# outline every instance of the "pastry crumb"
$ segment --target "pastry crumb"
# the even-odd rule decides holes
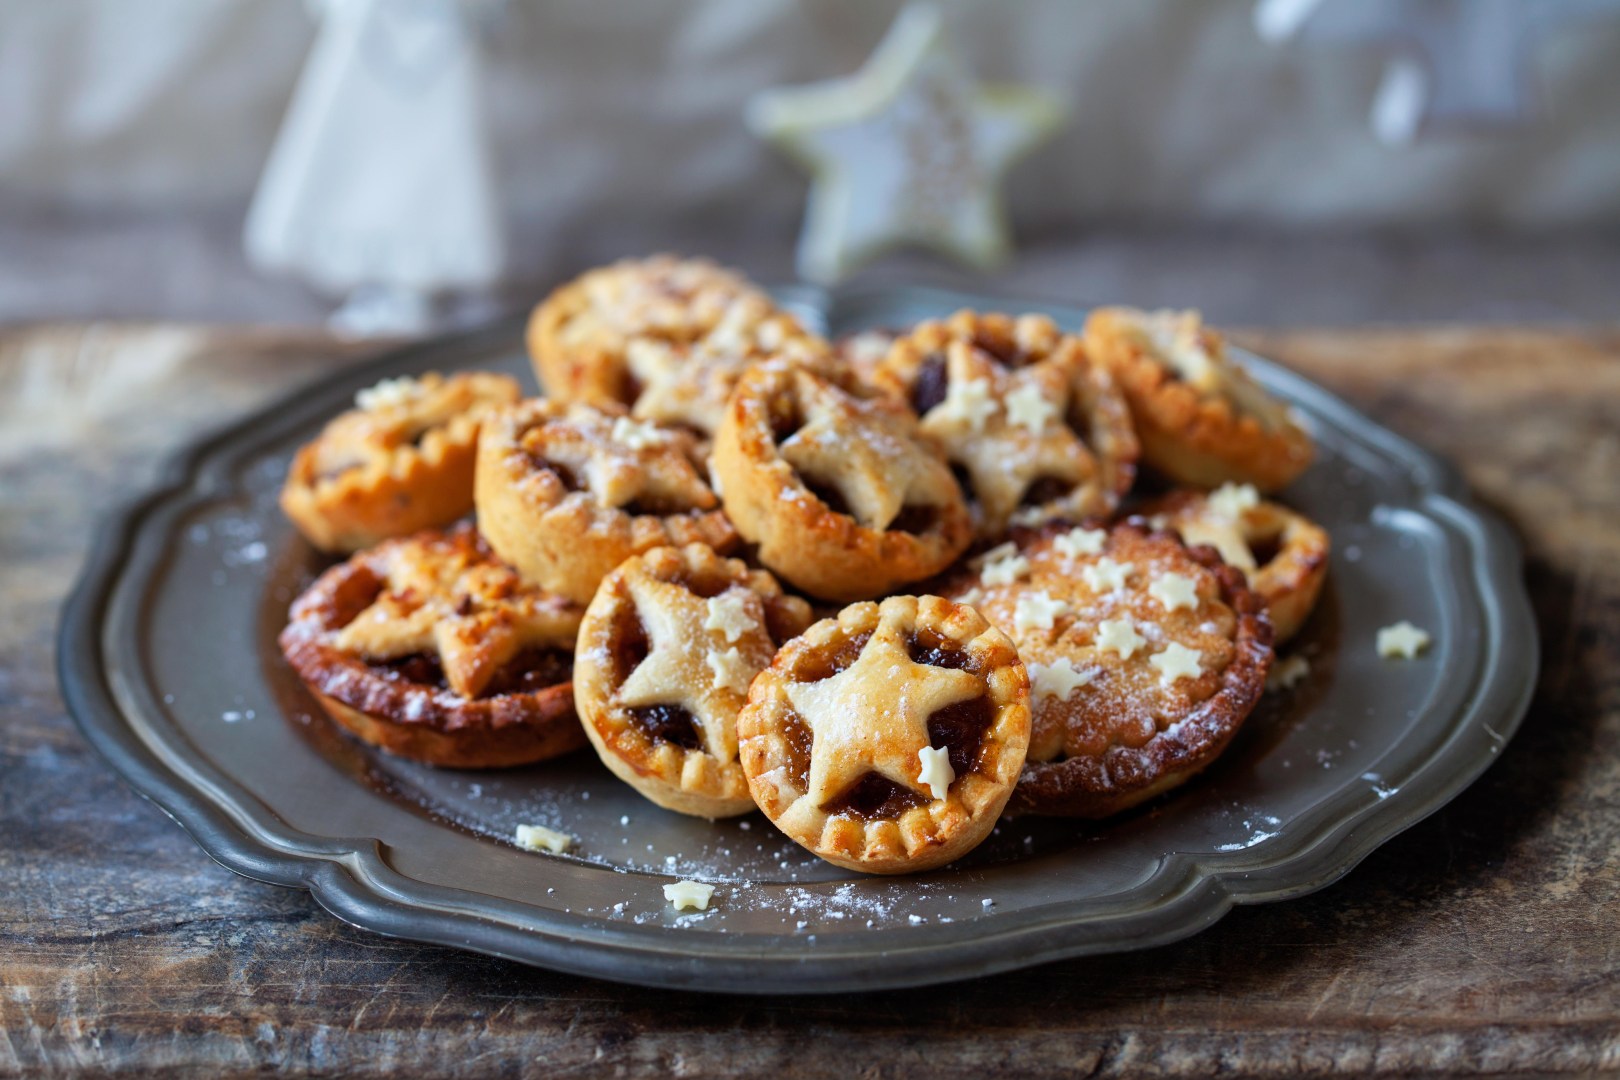
[[[575,838],[568,834],[539,825],[521,824],[516,827],[514,838],[515,845],[527,851],[543,851],[559,855],[569,850],[576,842]]]

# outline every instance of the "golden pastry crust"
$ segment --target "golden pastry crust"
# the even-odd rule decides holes
[[[850,391],[854,381],[782,361],[753,367],[738,384],[716,439],[711,464],[726,510],[741,536],[758,545],[758,559],[783,579],[820,598],[843,601],[877,596],[940,571],[971,542],[971,525],[961,492],[944,461],[916,435],[915,419],[901,403],[883,397],[866,399]]]
[[[1035,530],[1013,529],[1011,541],[942,583],[941,592],[973,606],[1011,637],[1030,673],[1033,720],[1029,759],[1010,804],[1010,812],[1102,818],[1177,787],[1217,758],[1260,698],[1272,656],[1270,627],[1261,601],[1211,548],[1186,548],[1173,533],[1149,531],[1135,520],[1107,529],[1052,523]]]
[[[1244,572],[1250,587],[1266,602],[1277,646],[1296,636],[1314,608],[1327,575],[1331,543],[1327,531],[1309,519],[1275,502],[1260,500],[1252,487],[1229,485],[1211,494],[1184,490],[1169,493],[1143,509],[1155,527],[1175,530],[1188,545],[1208,545],[1217,549],[1226,563]]]
[[[908,400],[921,419],[919,431],[940,445],[959,473],[981,538],[998,537],[1015,518],[1025,524],[1053,517],[1103,516],[1112,512],[1134,481],[1139,450],[1126,401],[1106,369],[1089,361],[1078,337],[1062,333],[1051,319],[1038,315],[981,314],[964,310],[943,321],[920,323],[910,334],[897,340],[875,375],[877,382]]]
[[[846,367],[859,385],[876,389],[880,386],[877,374],[895,341],[906,335],[902,331],[883,327],[874,327],[848,334],[833,342],[832,349],[835,360]]]
[[[295,601],[279,643],[289,663],[336,722],[363,740],[395,754],[440,766],[464,768],[505,767],[548,759],[583,745],[586,737],[575,717],[570,680],[571,654],[582,613],[580,606],[520,582],[515,572],[497,560],[469,524],[387,541],[327,570]]]
[[[828,345],[775,305],[768,295],[740,275],[705,260],[662,255],[640,260],[625,260],[589,272],[557,290],[535,309],[527,335],[537,374],[548,397],[558,401],[617,402],[631,407],[635,416],[711,434],[718,425],[732,386],[746,366],[777,354],[811,362],[828,356]]]
[[[392,537],[449,524],[471,511],[477,435],[482,417],[493,409],[520,399],[518,382],[504,375],[465,372],[446,378],[432,372],[418,378],[390,378],[357,395],[357,407],[331,420],[318,438],[299,449],[292,462],[280,496],[281,508],[310,542],[325,551],[348,553]]]
[[[830,863],[869,873],[904,873],[930,869],[965,855],[988,835],[1017,782],[1029,739],[1028,679],[1010,640],[971,608],[935,597],[892,597],[853,605],[787,643],[753,683],[738,725],[742,765],[758,807],[789,837]]]
[[[574,671],[575,703],[589,739],[607,768],[660,807],[711,819],[750,812],[755,806],[737,756],[736,715],[746,701],[748,684],[769,664],[781,643],[801,633],[810,623],[810,608],[802,599],[785,595],[769,573],[720,556],[704,545],[658,548],[624,562],[602,582],[581,623]]]
[[[1275,399],[1238,364],[1227,356],[1223,336],[1202,324],[1197,311],[1143,311],[1120,307],[1096,309],[1087,320],[1083,336],[1089,353],[1111,369],[1128,399],[1145,461],[1177,482],[1210,489],[1226,482],[1250,483],[1266,493],[1285,487],[1309,465],[1314,452],[1312,440],[1291,409]]]
[[[619,405],[594,406],[533,399],[489,415],[479,442],[475,490],[479,526],[492,548],[528,580],[582,603],[590,601],[602,579],[625,559],[659,546],[704,543],[723,551],[735,545],[737,536],[703,475],[700,445],[692,433],[633,420]]]

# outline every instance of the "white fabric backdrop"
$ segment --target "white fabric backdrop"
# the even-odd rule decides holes
[[[1465,221],[1532,226],[1620,222],[1620,20],[1586,23],[1548,38],[1527,71],[1543,106],[1537,123],[1502,132],[1437,132],[1407,150],[1382,147],[1367,130],[1366,113],[1384,60],[1365,48],[1270,47],[1255,39],[1247,1],[963,0],[948,7],[961,47],[984,78],[1035,82],[1063,93],[1075,109],[1072,126],[1018,169],[1012,183],[1014,217],[1023,225],[1106,219],[1331,224]],[[546,243],[582,228],[626,228],[680,216],[744,230],[796,220],[803,202],[803,178],[742,128],[742,103],[757,88],[839,75],[860,65],[898,5],[870,0],[710,0],[657,4],[631,0],[511,0],[490,41],[489,96],[508,205],[526,242]],[[308,11],[290,0],[0,0],[0,213],[19,205],[169,208],[246,204],[313,34]]]

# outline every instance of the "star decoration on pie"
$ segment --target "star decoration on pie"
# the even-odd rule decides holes
[[[986,528],[994,532],[1009,520],[1037,480],[1059,481],[1075,488],[1093,477],[1097,470],[1096,457],[1068,424],[1052,422],[1062,417],[1071,393],[1066,372],[1054,365],[1039,363],[1011,370],[968,341],[950,341],[945,350],[947,398],[921,416],[920,430],[943,446],[947,457],[967,473],[972,495],[980,507]],[[968,424],[950,402],[959,385],[982,384],[989,388],[990,399],[1004,404],[977,426]]]
[[[676,583],[660,581],[648,575],[636,575],[627,581],[629,593],[648,635],[648,653],[615,694],[613,704],[625,708],[667,705],[684,707],[698,722],[706,753],[723,763],[736,759],[737,741],[734,720],[739,705],[738,696],[746,692],[747,684],[769,661],[773,651],[765,634],[744,635],[741,645],[719,650],[708,632],[702,629],[709,613],[708,601]]]
[[[885,531],[907,504],[930,505],[949,471],[912,436],[906,415],[890,411],[882,401],[862,401],[804,372],[798,372],[797,390],[805,424],[780,445],[780,456],[802,476],[838,490],[858,523],[874,530]]]
[[[817,806],[826,807],[869,773],[876,773],[918,794],[933,794],[920,775],[920,752],[931,747],[927,721],[936,711],[983,694],[981,680],[965,671],[921,665],[911,660],[901,631],[887,619],[878,626],[853,664],[835,675],[817,682],[789,684],[785,689],[791,705],[813,734],[807,793]]]
[[[935,748],[930,746],[918,750],[919,768],[919,783],[929,788],[934,799],[946,799],[950,784],[955,780],[955,772],[949,761],[949,749],[945,747]]]
[[[1395,658],[1414,659],[1431,643],[1431,636],[1405,619],[1395,624],[1379,629],[1377,633],[1376,646],[1379,656],[1385,658]]]
[[[1052,698],[1056,700],[1065,700],[1071,696],[1075,689],[1089,685],[1095,673],[1076,670],[1069,658],[1060,658],[1049,664],[1031,662],[1027,664],[1033,695],[1037,698]]]
[[[341,650],[381,661],[424,653],[437,654],[452,692],[469,700],[478,697],[501,668],[525,648],[548,646],[571,649],[578,625],[578,612],[561,599],[519,589],[515,573],[507,568],[474,561],[468,553],[457,553],[438,558],[396,558],[389,561],[387,582],[375,600],[337,633],[334,644]]]
[[[542,462],[558,464],[575,477],[582,478],[594,503],[603,508],[617,508],[636,502],[687,509],[710,510],[719,504],[673,431],[663,431],[661,440],[641,434],[624,441],[615,437],[615,429],[624,417],[613,417],[586,406],[575,406],[563,420],[540,425],[521,436],[521,447]],[[633,430],[643,431],[645,424]]]
[[[1192,578],[1176,573],[1164,573],[1155,578],[1148,590],[1151,597],[1156,600],[1168,611],[1174,611],[1184,607],[1195,612],[1198,610],[1200,601],[1196,589],[1196,583]]]
[[[1051,630],[1055,624],[1055,619],[1069,613],[1071,607],[1067,602],[1053,598],[1045,590],[1036,590],[1018,597],[1015,607],[1014,623],[1017,630],[1021,632],[1033,629]]]
[[[1021,554],[1014,543],[1008,542],[995,547],[980,557],[980,579],[985,586],[999,586],[1012,584],[1031,573],[1031,565],[1029,559]]]
[[[996,188],[1010,165],[1055,130],[1064,110],[1056,98],[1024,88],[979,86],[965,70],[946,39],[941,11],[933,4],[914,3],[904,8],[863,69],[854,75],[809,86],[769,90],[751,100],[746,118],[753,132],[774,142],[812,173],[810,200],[798,251],[799,274],[807,280],[828,284],[892,247],[906,244],[931,246],[977,267],[990,267],[1002,261],[1011,247]]]
[[[1081,576],[1087,587],[1098,593],[1112,592],[1126,586],[1130,575],[1137,568],[1131,563],[1121,563],[1105,556],[1094,563],[1083,568],[1081,572]]]
[[[1149,662],[1160,674],[1162,684],[1168,686],[1181,678],[1197,679],[1203,673],[1200,652],[1173,641],[1162,651],[1150,657]]]
[[[939,426],[960,426],[975,434],[982,432],[989,421],[1002,409],[993,396],[990,380],[982,378],[971,378],[953,382],[949,385],[946,397],[933,411],[937,413],[936,421]]]
[[[1129,620],[1103,620],[1099,623],[1095,639],[1095,645],[1100,651],[1111,650],[1117,653],[1123,660],[1128,660],[1140,649],[1144,648],[1148,642],[1136,630]]]
[[[1221,485],[1207,497],[1207,505],[1216,514],[1230,521],[1241,521],[1246,511],[1256,508],[1259,504],[1259,495],[1257,490],[1252,484],[1234,484],[1229,482]]]
[[[703,629],[711,631],[718,630],[727,642],[735,642],[745,633],[760,624],[761,617],[757,597],[749,590],[733,586],[725,592],[708,599]]]
[[[1106,530],[1078,527],[1054,537],[1053,546],[1061,554],[1070,559],[1101,554],[1108,535]]]

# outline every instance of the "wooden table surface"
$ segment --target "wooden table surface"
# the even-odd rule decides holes
[[[53,673],[55,618],[105,503],[149,482],[163,453],[194,433],[357,354],[311,334],[94,324],[0,331],[0,1075],[82,1070],[214,1074],[270,1068],[395,1074],[936,1076],[1618,1071],[1620,1059],[1620,333],[1471,330],[1245,333],[1239,339],[1336,388],[1380,420],[1459,462],[1482,497],[1510,517],[1523,534],[1545,661],[1536,700],[1521,732],[1483,779],[1448,807],[1379,850],[1340,883],[1304,900],[1240,909],[1194,939],[1138,954],[1066,962],[945,988],[823,999],[713,997],[613,986],[436,947],[392,941],[338,923],[301,892],[255,883],[220,869],[156,809],[130,792],[85,744],[65,714]]]

